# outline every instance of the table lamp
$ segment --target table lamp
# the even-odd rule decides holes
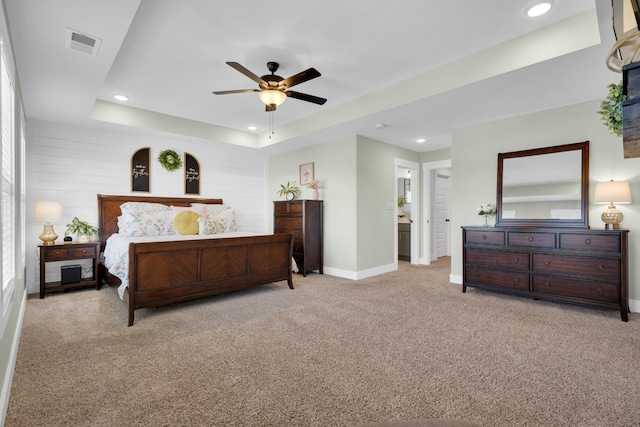
[[[625,181],[612,181],[596,184],[594,199],[594,204],[609,204],[609,208],[602,213],[601,218],[605,224],[605,229],[609,229],[610,225],[614,229],[620,229],[619,225],[622,221],[624,217],[623,213],[617,210],[615,204],[628,204],[632,202],[629,183]]]
[[[35,220],[39,222],[45,222],[42,234],[38,237],[43,241],[42,245],[53,245],[58,236],[54,231],[52,222],[57,222],[61,221],[61,212],[62,210],[61,203],[57,202],[41,201],[36,202]]]

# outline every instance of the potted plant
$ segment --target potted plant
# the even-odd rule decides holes
[[[66,237],[70,234],[77,234],[79,242],[90,242],[90,237],[98,232],[98,228],[90,225],[87,222],[79,220],[77,217],[74,217],[71,223],[67,225],[67,229],[64,234]]]
[[[606,99],[601,102],[599,113],[603,122],[612,133],[618,136],[622,136],[622,104],[626,99],[622,82],[615,84],[609,84],[607,87],[609,91]]]
[[[294,180],[293,182],[289,182],[288,181],[286,185],[280,184],[281,188],[278,192],[280,196],[284,196],[287,200],[293,200],[300,191],[299,187],[292,185],[296,182]]]

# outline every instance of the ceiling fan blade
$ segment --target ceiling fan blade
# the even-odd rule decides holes
[[[261,85],[267,85],[267,83],[261,78],[253,73],[249,70],[243,66],[236,62],[226,62],[228,65],[245,75],[257,83]]]
[[[260,90],[256,89],[246,89],[242,90],[235,90],[219,91],[215,91],[211,93],[218,95],[231,94],[243,93],[260,92]]]
[[[272,105],[266,105],[265,107],[265,111],[267,112],[271,112],[276,110],[276,105],[274,104],[270,104]]]
[[[320,72],[319,72],[314,68],[310,68],[290,77],[283,80],[278,85],[283,85],[288,88],[293,86],[321,76]]]
[[[289,91],[285,92],[287,96],[297,99],[317,104],[322,105],[326,103],[327,99],[311,95],[293,91]]]

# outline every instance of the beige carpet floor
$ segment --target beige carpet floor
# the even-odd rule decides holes
[[[283,282],[241,292],[137,312],[135,324],[127,328],[125,308],[109,288],[71,291],[28,300],[6,422],[8,426],[356,426],[363,424],[426,419],[463,420],[485,426],[640,426],[640,315],[631,313],[629,323],[622,322],[618,312],[513,297],[472,289],[463,294],[459,285],[449,284],[449,258],[444,258],[429,266],[413,266],[403,263],[399,271],[356,282],[320,274],[294,277],[294,291]]]

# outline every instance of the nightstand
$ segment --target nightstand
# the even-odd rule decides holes
[[[98,263],[100,242],[92,242],[88,243],[79,243],[46,245],[39,245],[40,257],[40,299],[44,299],[45,291],[57,291],[72,288],[96,286],[96,290],[100,290],[100,285]],[[80,260],[82,259],[93,259],[93,264],[92,268],[93,272],[92,278],[82,279],[77,282],[63,284],[60,282],[45,282],[45,267],[47,262],[65,261],[72,260]]]

